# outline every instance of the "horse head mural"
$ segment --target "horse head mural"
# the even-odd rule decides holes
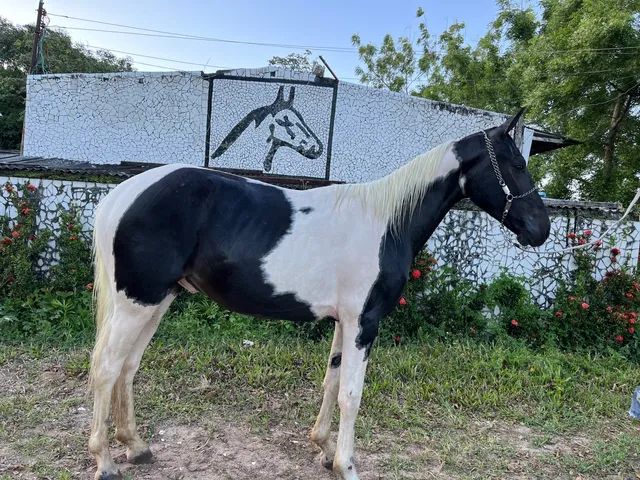
[[[268,172],[271,170],[274,157],[279,147],[287,147],[297,152],[308,159],[318,159],[323,152],[323,145],[318,137],[307,124],[301,114],[293,106],[295,95],[295,87],[290,87],[288,98],[284,100],[284,87],[280,85],[276,98],[272,104],[257,108],[248,113],[245,117],[232,128],[212,155],[212,160],[225,153],[228,149],[249,126],[254,122],[254,128],[258,128],[270,115],[269,131],[270,133],[266,140],[271,146],[264,160],[264,170]]]

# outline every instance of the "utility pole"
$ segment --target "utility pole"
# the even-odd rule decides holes
[[[41,34],[42,24],[42,18],[46,15],[46,11],[44,9],[44,0],[39,0],[39,5],[38,9],[36,25],[35,29],[32,50],[32,55],[30,68],[28,73],[33,75],[36,66],[38,51],[38,46]],[[24,119],[23,124],[20,147],[20,154],[22,155],[24,152],[24,137],[25,133],[24,128]]]
[[[30,68],[29,73],[33,74],[36,66],[38,51],[38,44],[40,39],[42,24],[42,19],[46,12],[43,7],[44,3],[44,0],[40,0],[39,3],[37,18],[33,42],[31,64]]]

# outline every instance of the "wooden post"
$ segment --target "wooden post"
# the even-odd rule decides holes
[[[37,62],[38,46],[39,40],[40,38],[42,21],[44,0],[40,0],[39,3],[37,18],[34,35],[32,50],[31,66],[30,67],[29,73],[33,74]]]

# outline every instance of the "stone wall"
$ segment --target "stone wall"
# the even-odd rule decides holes
[[[496,221],[482,212],[471,209],[453,209],[445,218],[427,244],[427,249],[434,254],[440,265],[452,265],[466,278],[477,284],[490,281],[503,271],[523,277],[528,283],[534,298],[542,305],[548,305],[554,296],[558,279],[566,278],[575,266],[571,255],[540,255],[524,252],[513,246],[514,236],[505,237]],[[40,198],[39,226],[58,232],[60,227],[56,222],[59,211],[74,208],[79,212],[84,231],[89,238],[93,223],[93,212],[100,199],[116,185],[74,181],[47,180],[32,178],[30,182],[37,186]],[[566,247],[568,232],[592,229],[595,237],[615,221],[610,218],[601,218],[583,209],[562,210],[554,209],[552,213],[552,226],[550,239],[538,250],[549,253]],[[616,233],[615,245],[621,249],[620,264],[636,268],[640,249],[640,222],[625,222]],[[609,249],[614,243],[604,247],[598,255],[598,266],[597,277],[601,278],[610,267]],[[25,183],[27,178],[0,177],[0,186],[8,183]],[[6,198],[0,196],[0,214],[16,215],[7,209]],[[53,244],[43,263],[55,261]],[[2,195],[7,193],[2,189]]]
[[[27,97],[25,115],[24,154],[86,161],[99,164],[126,161],[139,161],[157,163],[185,163],[201,165],[204,154],[205,123],[207,108],[207,82],[198,74],[179,72],[172,72],[168,74],[141,72],[123,72],[114,74],[70,74],[29,76],[27,82]]]
[[[205,77],[196,72],[36,75],[28,77],[25,128],[24,155],[54,157],[103,164],[125,161],[203,165],[208,148],[210,166],[260,171],[273,174],[311,177],[350,182],[368,181],[385,175],[420,154],[439,144],[500,123],[506,115],[437,102],[355,84],[272,68],[223,72]]]

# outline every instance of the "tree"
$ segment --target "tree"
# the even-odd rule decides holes
[[[18,149],[20,144],[26,93],[26,76],[30,68],[32,43],[35,28],[33,25],[17,26],[0,16],[0,149]],[[39,67],[38,73],[68,73],[73,72],[96,73],[122,71],[132,71],[131,58],[119,58],[107,51],[92,52],[79,44],[74,44],[67,34],[52,30],[45,30],[45,37],[43,42],[45,65]]]
[[[436,53],[431,49],[430,35],[424,22],[418,23],[419,35],[415,43],[405,37],[399,37],[396,42],[390,34],[384,36],[381,46],[377,47],[371,43],[363,44],[358,34],[352,35],[352,42],[358,49],[360,58],[364,64],[365,68],[359,66],[354,70],[361,82],[376,88],[386,88],[392,91],[410,93],[416,84],[430,69],[436,58]],[[416,15],[418,19],[424,17],[424,11],[419,8]]]
[[[545,0],[539,26],[527,49],[519,53],[515,67],[521,74],[523,92],[532,117],[541,124],[584,142],[578,147],[559,151],[544,162],[550,178],[547,188],[553,195],[566,196],[575,193],[593,200],[617,200],[628,201],[639,184],[634,175],[640,170],[640,25],[638,13],[640,4],[637,0]]]
[[[288,69],[299,72],[311,72],[315,63],[310,60],[311,51],[307,49],[304,53],[291,53],[285,57],[275,56],[268,60],[269,65],[279,66]]]
[[[635,176],[640,170],[640,20],[638,0],[542,0],[538,8],[521,8],[506,0],[499,0],[500,12],[475,47],[465,44],[462,34],[464,23],[456,23],[440,35],[438,42],[440,53],[435,56],[406,55],[407,63],[398,62],[396,48],[385,48],[386,36],[380,49],[372,45],[361,51],[362,66],[355,73],[361,72],[372,86],[391,89],[400,83],[406,91],[428,98],[509,113],[521,106],[528,106],[528,119],[548,129],[582,141],[580,145],[537,156],[531,162],[532,171],[550,195],[562,198],[573,196],[594,200],[616,200],[627,202],[640,184]],[[402,80],[417,71],[426,74],[423,84],[411,90]],[[371,79],[383,78],[379,83]]]

